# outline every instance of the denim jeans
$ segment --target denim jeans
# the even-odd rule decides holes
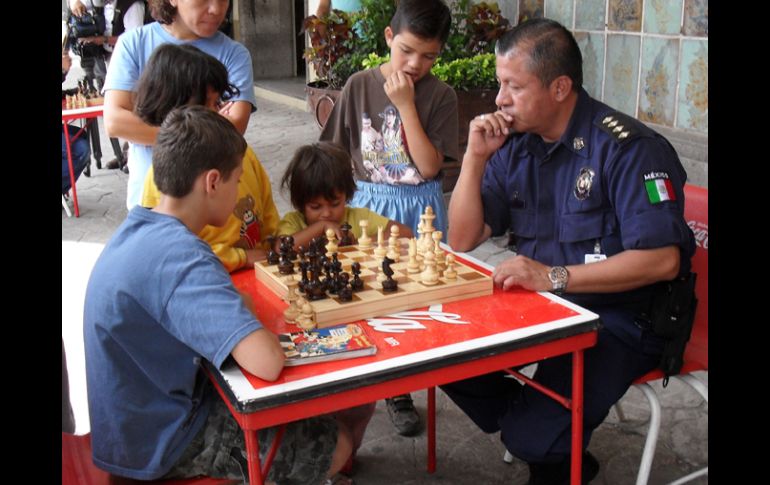
[[[85,132],[74,141],[72,139],[80,128],[76,126],[65,125],[69,132],[71,143],[71,148],[72,158],[75,180],[77,179],[90,161],[91,150],[89,144],[89,140]],[[62,130],[62,195],[69,191],[71,185],[70,180],[67,152],[64,130]]]

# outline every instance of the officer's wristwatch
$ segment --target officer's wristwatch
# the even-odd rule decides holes
[[[569,277],[569,274],[567,270],[564,266],[554,266],[549,269],[548,277],[552,284],[552,292],[559,294],[563,293],[567,285]]]

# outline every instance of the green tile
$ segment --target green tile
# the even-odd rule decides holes
[[[686,128],[708,133],[708,40],[690,40],[686,39],[682,41],[677,121],[676,125],[681,128]]]
[[[682,31],[683,34],[689,36],[708,37],[708,0],[686,0],[684,10],[684,21]]]
[[[606,0],[579,0],[575,6],[576,11],[575,14],[576,29],[595,30],[604,30],[605,26],[606,6]]]
[[[679,34],[681,29],[681,24],[683,0],[644,0],[645,7],[644,14],[644,32],[666,34]]]
[[[597,99],[601,99],[604,63],[604,34],[581,32],[575,32],[574,34],[581,51],[583,59],[583,86],[590,95]]]
[[[545,16],[550,19],[557,21],[569,29],[573,28],[573,0],[549,0],[545,6]]]
[[[519,0],[519,24],[525,20],[533,18],[542,18],[544,14],[544,0]]]
[[[639,32],[641,29],[642,5],[642,0],[609,0],[609,16],[608,27],[610,30]]]
[[[637,116],[640,120],[669,126],[674,126],[674,110],[676,102],[676,82],[678,63],[679,40],[645,37],[643,41],[642,54],[641,82],[638,111]]]
[[[637,87],[640,46],[640,36],[617,34],[609,34],[607,41],[607,55],[604,92],[604,102],[609,105],[633,117],[636,113]]]

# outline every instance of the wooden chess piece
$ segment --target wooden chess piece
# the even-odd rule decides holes
[[[381,262],[387,254],[387,250],[384,245],[383,228],[382,226],[378,226],[377,246],[374,251],[374,255],[378,262]]]
[[[445,263],[445,252],[441,249],[440,244],[443,235],[441,231],[435,230],[432,235],[433,245],[433,250],[435,257],[437,268],[438,271],[443,270]]]
[[[298,316],[300,308],[297,306],[296,301],[300,298],[296,291],[298,286],[298,283],[293,276],[287,276],[285,280],[288,290],[286,299],[289,303],[289,307],[283,313],[285,321],[288,323],[295,323]]]
[[[278,253],[274,250],[275,244],[275,236],[271,235],[266,238],[268,243],[269,247],[267,254],[267,261],[268,265],[275,265],[279,263],[279,257]]]
[[[312,306],[309,302],[305,301],[301,308],[300,313],[297,318],[296,324],[304,330],[310,330],[315,329],[317,325],[315,313],[313,310]]]
[[[390,234],[388,250],[385,257],[389,258],[395,262],[398,262],[400,258],[399,233],[400,232],[398,226],[394,225],[391,228],[391,234]]]
[[[340,276],[340,288],[338,291],[338,300],[342,302],[348,302],[352,300],[353,291],[351,287],[348,283],[349,279],[349,275],[346,273],[342,273]]]
[[[382,273],[387,277],[382,283],[383,292],[388,293],[395,292],[398,286],[398,282],[393,279],[394,270],[389,266],[395,262],[395,261],[386,256],[383,261],[382,266]]]
[[[330,228],[326,230],[326,237],[328,241],[325,246],[326,250],[326,254],[327,258],[331,258],[333,254],[337,253],[338,249],[337,241],[335,231]]]
[[[361,235],[358,239],[358,245],[360,249],[367,249],[371,247],[371,239],[368,235],[368,220],[365,219],[358,222],[361,230]]]
[[[446,257],[446,268],[443,274],[445,279],[450,280],[455,280],[457,277],[457,273],[454,268],[455,262],[455,256],[450,252]]]
[[[417,242],[415,238],[411,238],[409,241],[409,248],[408,252],[409,258],[407,265],[407,271],[409,274],[420,273],[419,263],[417,259]]]
[[[425,267],[424,271],[420,275],[420,282],[427,286],[431,286],[436,285],[439,281],[439,275],[436,269],[435,259],[435,255],[432,251],[427,251],[424,256]]]
[[[362,279],[360,279],[361,270],[361,266],[359,262],[354,262],[351,266],[351,270],[353,274],[353,279],[351,282],[351,287],[353,291],[359,291],[363,290],[364,284]]]
[[[338,246],[348,246],[353,244],[353,240],[351,230],[352,226],[346,222],[340,226],[341,236]]]

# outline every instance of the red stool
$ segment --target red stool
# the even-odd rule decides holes
[[[182,485],[226,485],[239,483],[239,480],[219,479],[204,477],[151,481],[142,481],[129,479],[112,475],[96,467],[92,460],[92,454],[90,434],[82,435],[74,435],[62,432],[62,485],[132,485],[145,484]]]

